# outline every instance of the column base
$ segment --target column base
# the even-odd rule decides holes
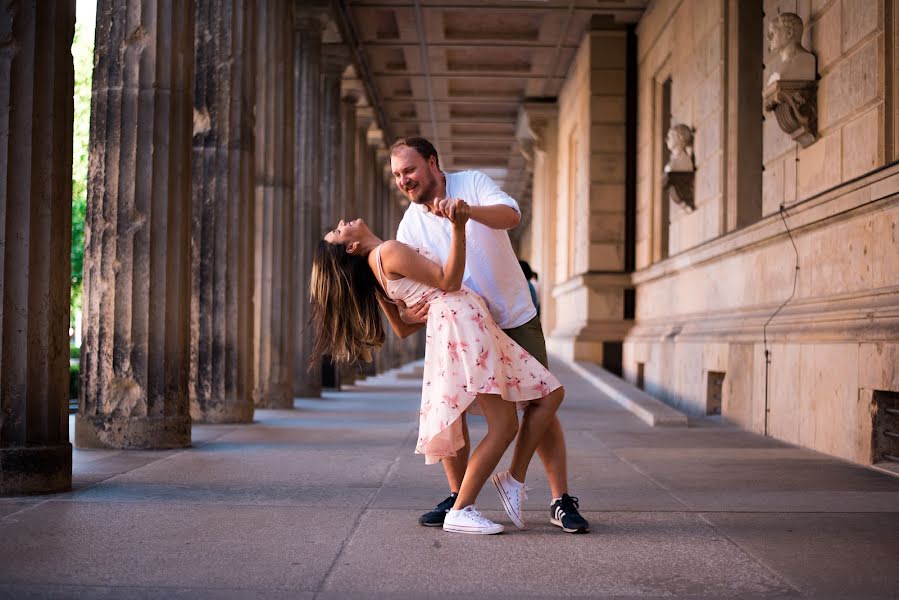
[[[68,442],[60,444],[47,446],[13,446],[0,448],[0,496],[47,494],[67,491],[71,489],[72,479],[72,445]]]
[[[186,448],[191,446],[191,421],[189,416],[179,417],[102,417],[75,415],[75,445],[79,448],[148,449]]]
[[[238,404],[229,404],[204,410],[192,407],[191,414],[192,422],[200,424],[241,424],[252,423],[253,420],[255,407],[251,402],[245,402]]]
[[[293,396],[285,390],[270,390],[270,391],[257,397],[255,404],[256,408],[282,410],[291,410],[294,408],[293,401]]]

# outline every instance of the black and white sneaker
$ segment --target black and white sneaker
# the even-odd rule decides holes
[[[420,525],[428,527],[442,527],[447,513],[453,507],[458,493],[453,493],[437,505],[434,510],[428,512],[420,516],[419,521]]]
[[[578,513],[578,498],[563,494],[561,499],[554,501],[551,507],[551,523],[560,527],[567,533],[587,533],[589,529],[589,523]]]

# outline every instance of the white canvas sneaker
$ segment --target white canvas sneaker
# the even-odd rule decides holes
[[[496,488],[504,508],[510,518],[517,528],[522,529],[526,529],[522,513],[524,500],[527,499],[527,488],[524,484],[517,482],[507,471],[493,475],[491,479]]]
[[[502,525],[492,522],[476,510],[475,505],[471,505],[459,510],[449,510],[444,520],[443,527],[444,531],[472,534],[496,534],[502,532],[504,529]]]

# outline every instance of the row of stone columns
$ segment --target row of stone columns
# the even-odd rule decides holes
[[[380,134],[369,135],[370,115],[358,112],[358,93],[341,93],[341,74],[350,61],[347,49],[321,44],[328,2],[204,0],[157,4],[98,1],[85,242],[81,383],[74,441],[81,447],[170,448],[190,445],[191,423],[249,422],[255,407],[291,408],[295,393],[319,394],[320,372],[307,373],[309,342],[305,327],[310,255],[325,226],[341,217],[363,216],[385,236],[393,236],[401,209],[382,175],[387,160]],[[65,490],[71,485],[71,446],[68,439],[68,337],[70,262],[74,1],[9,0],[0,9],[0,199],[0,290],[0,495]],[[378,358],[380,367],[395,365],[400,348],[393,339]],[[408,358],[421,348],[406,343],[402,350]]]

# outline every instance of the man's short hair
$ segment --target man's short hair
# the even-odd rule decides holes
[[[426,161],[433,156],[438,170],[440,167],[438,154],[436,149],[430,141],[422,137],[407,137],[398,139],[391,145],[390,154],[393,155],[398,148],[405,146],[412,148],[418,152]]]
[[[789,12],[780,13],[775,19],[780,26],[786,31],[790,40],[799,40],[803,32],[803,21],[797,14]]]

